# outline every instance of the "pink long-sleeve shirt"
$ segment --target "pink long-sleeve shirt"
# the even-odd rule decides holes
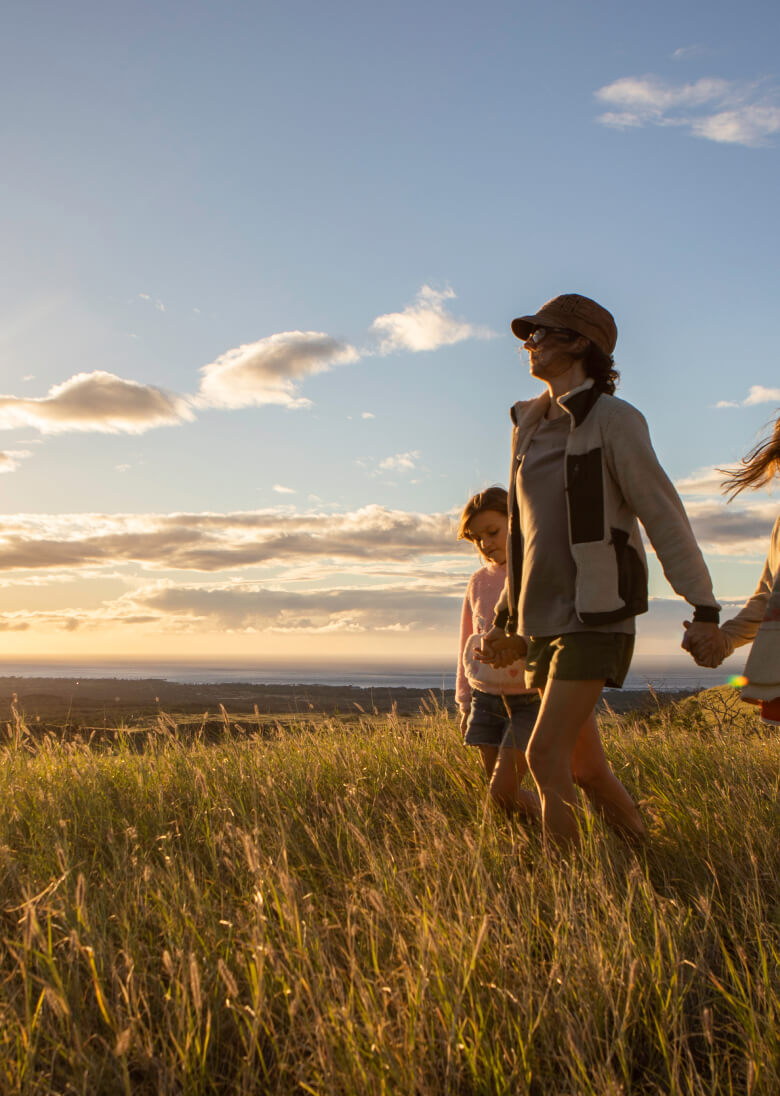
[[[521,659],[504,669],[495,669],[484,663],[477,662],[473,656],[474,649],[481,645],[482,635],[492,627],[496,603],[503,589],[506,576],[506,567],[490,563],[475,572],[470,578],[464,599],[461,620],[458,667],[456,678],[456,701],[463,712],[470,710],[472,689],[495,695],[532,693],[536,691],[525,687],[524,676],[525,660]]]

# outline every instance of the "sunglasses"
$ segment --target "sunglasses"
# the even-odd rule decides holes
[[[578,337],[578,333],[568,329],[536,327],[531,333],[525,341],[537,347],[543,339],[549,335],[553,335],[566,340],[570,340]]]

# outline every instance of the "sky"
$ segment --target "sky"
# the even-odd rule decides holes
[[[780,121],[780,8],[774,3],[592,1],[332,3],[139,0],[133,4],[6,0],[0,56],[2,102],[0,325],[0,657],[162,656],[178,659],[439,661],[454,658],[461,599],[477,557],[455,534],[458,515],[471,493],[508,478],[510,404],[538,393],[508,322],[561,292],[582,292],[608,307],[617,319],[620,395],[645,413],[659,458],[681,493],[727,616],[755,589],[778,504],[777,493],[757,492],[726,505],[716,469],[731,466],[765,433],[780,404],[777,290]],[[651,552],[651,612],[639,622],[637,659],[676,658],[687,605],[672,592]]]

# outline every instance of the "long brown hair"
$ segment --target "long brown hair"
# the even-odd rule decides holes
[[[740,462],[740,467],[733,470],[721,470],[727,478],[722,483],[722,488],[731,501],[745,488],[757,489],[770,481],[776,475],[780,475],[780,417],[778,417],[771,434],[752,449]]]
[[[492,486],[476,494],[469,500],[464,509],[461,518],[458,533],[458,539],[473,540],[469,527],[471,521],[476,515],[485,511],[495,511],[506,515],[508,506],[508,492],[501,486]]]

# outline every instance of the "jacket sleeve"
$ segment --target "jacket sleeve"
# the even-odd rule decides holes
[[[473,576],[469,583],[464,598],[462,607],[456,679],[456,701],[461,711],[469,711],[471,703],[471,688],[467,679],[463,660],[463,656],[466,644],[473,632],[473,617],[471,601],[473,581]]]
[[[727,634],[734,647],[738,647],[753,641],[764,618],[773,584],[769,561],[767,560],[756,590],[736,616],[726,621],[722,626],[722,631]]]
[[[755,592],[738,613],[722,625],[722,630],[730,639],[735,648],[755,640],[760,626],[768,614],[770,602],[780,603],[780,517],[778,517],[773,528],[768,555]]]
[[[717,622],[720,607],[714,595],[711,577],[692,530],[681,499],[659,462],[652,445],[646,421],[641,413],[629,404],[619,401],[604,433],[604,442],[610,470],[626,501],[644,527],[669,583],[678,594],[696,608],[705,610],[699,618]]]
[[[505,629],[510,615],[508,607],[509,603],[509,578],[507,576],[501,593],[496,603],[494,611],[493,626]]]

